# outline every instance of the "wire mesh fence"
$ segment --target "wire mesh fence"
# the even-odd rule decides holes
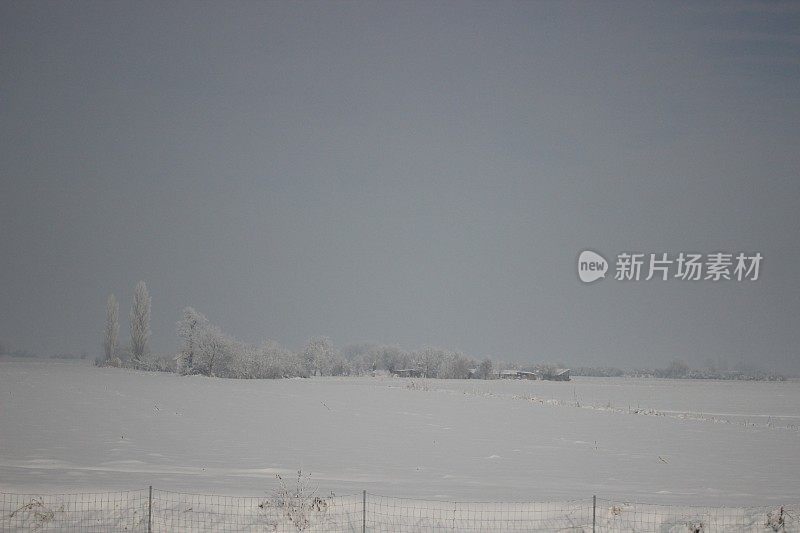
[[[147,531],[149,504],[149,490],[135,490],[131,491],[98,493],[44,494],[20,494],[0,493],[0,531],[67,531],[104,533],[110,531]]]
[[[486,532],[501,531],[587,531],[591,531],[592,517],[592,499],[561,502],[527,502],[505,503],[435,501],[397,498],[369,494],[366,500],[366,530],[373,532],[466,531],[482,531]]]
[[[351,532],[362,531],[363,515],[363,495],[321,497],[313,495],[290,498],[260,497],[240,497],[194,494],[154,490],[152,504],[152,531],[229,532],[271,531],[280,532]]]
[[[598,498],[596,509],[596,532],[654,531],[663,532],[686,532],[695,533],[718,532],[791,532],[800,531],[796,506],[712,507],[688,506],[674,506],[616,501]]]
[[[288,493],[261,497],[241,497],[184,493],[151,489],[103,493],[53,494],[20,494],[0,493],[0,531],[163,532],[435,532],[474,532],[527,531],[703,533],[716,532],[800,532],[799,506],[717,507],[673,506],[591,498],[558,502],[460,502],[397,498],[367,493],[341,496]]]

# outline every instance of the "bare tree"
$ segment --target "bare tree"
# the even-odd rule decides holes
[[[119,342],[119,320],[118,318],[119,306],[114,294],[110,294],[107,301],[106,312],[106,319],[103,345],[105,356],[105,363],[107,364],[117,357]]]
[[[140,281],[135,288],[133,302],[130,314],[131,346],[131,359],[135,366],[143,363],[144,356],[149,352],[149,348],[148,344],[151,333],[150,324],[151,300],[146,285],[144,281]]]

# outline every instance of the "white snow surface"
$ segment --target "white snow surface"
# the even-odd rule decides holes
[[[364,377],[269,380],[233,380],[95,367],[85,362],[1,359],[0,364],[0,492],[88,492],[155,488],[198,493],[258,496],[268,494],[276,487],[275,474],[309,473],[322,494],[357,494],[363,489],[375,494],[423,499],[489,501],[546,501],[591,498],[664,504],[742,506],[796,504],[800,498],[800,382],[738,382],[575,377],[572,382],[435,380]]]

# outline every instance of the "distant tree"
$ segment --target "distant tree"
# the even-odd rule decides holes
[[[408,354],[398,347],[389,345],[383,345],[369,342],[346,345],[342,350],[342,354],[344,359],[350,366],[349,370],[361,374],[366,374],[381,370],[387,370],[391,372],[397,369],[407,368],[410,364]]]
[[[456,379],[469,379],[471,375],[471,369],[477,366],[477,362],[474,360],[464,355],[459,353],[453,368],[454,368],[454,372],[453,377]]]
[[[216,326],[211,325],[203,329],[196,339],[195,352],[193,360],[193,369],[198,373],[210,376],[222,376],[233,377],[233,367],[236,361],[241,358],[245,348],[231,337],[225,334]]]
[[[267,340],[257,349],[246,350],[243,368],[239,370],[236,377],[255,378],[267,378],[271,379],[289,377],[306,377],[307,375],[302,367],[298,356],[275,342]]]
[[[345,346],[341,351],[342,356],[350,366],[352,370],[359,374],[366,374],[378,369],[379,365],[379,355],[380,345],[373,343],[358,343]]]
[[[182,341],[182,345],[178,357],[178,372],[185,374],[190,374],[195,372],[195,357],[198,341],[209,324],[208,320],[203,314],[198,312],[193,307],[186,307],[183,311],[183,315],[181,319],[177,324],[177,334]]]
[[[378,363],[382,368],[391,372],[397,369],[407,368],[411,364],[409,354],[396,346],[384,346],[380,349]]]
[[[665,370],[665,377],[672,378],[681,378],[687,376],[689,372],[689,367],[687,363],[681,360],[676,359],[671,362],[669,366]]]
[[[106,318],[103,345],[106,365],[117,358],[119,345],[119,320],[118,318],[119,306],[114,294],[110,294],[107,301],[106,312]]]
[[[150,325],[151,301],[146,285],[144,281],[140,281],[135,288],[133,302],[130,314],[131,346],[131,359],[133,364],[137,366],[144,362],[144,356],[149,353],[149,339],[151,334]]]
[[[5,355],[8,351],[8,349],[5,343],[1,340],[0,341],[0,355]]]
[[[490,379],[492,375],[493,367],[492,361],[486,357],[480,364],[478,368],[477,377],[481,379]]]
[[[458,352],[445,351],[437,349],[436,353],[439,359],[437,377],[444,379],[467,379],[470,375],[470,368],[475,367],[475,362]]]
[[[339,375],[346,374],[349,368],[346,362],[336,349],[328,338],[324,337],[310,339],[304,348],[302,356],[303,363],[308,374],[312,375],[318,373],[321,375]]]
[[[432,378],[436,378],[440,377],[439,370],[442,360],[442,351],[430,347],[426,347],[412,353],[410,356],[411,365],[420,371],[423,377]]]

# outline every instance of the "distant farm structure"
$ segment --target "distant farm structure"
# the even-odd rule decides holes
[[[570,381],[570,369],[555,368],[551,369],[527,371],[523,370],[505,370],[495,373],[494,377],[498,379],[541,380],[558,381]]]
[[[546,379],[554,381],[570,381],[570,369],[556,369],[556,372],[552,374],[545,374],[542,379]]]
[[[423,373],[422,369],[412,368],[407,369],[399,369],[391,370],[391,374],[398,377],[415,377],[417,378],[422,377]]]

